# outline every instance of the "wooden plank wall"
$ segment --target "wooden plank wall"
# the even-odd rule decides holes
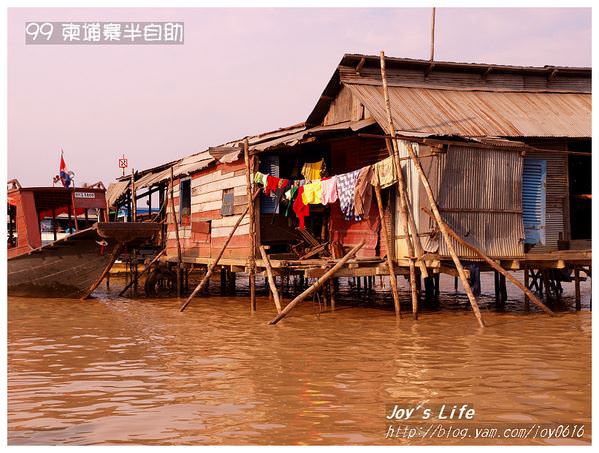
[[[245,173],[245,163],[241,160],[230,164],[219,164],[200,171],[192,175],[191,189],[192,193],[191,202],[191,225],[179,225],[179,233],[183,256],[191,258],[202,257],[215,257],[228,237],[239,217],[247,205]],[[236,231],[223,256],[225,258],[239,258],[246,259],[250,250],[249,225],[249,218],[246,216]],[[177,248],[175,230],[171,209],[169,204],[168,216],[167,257],[172,258],[177,257]],[[222,217],[221,210],[223,189],[234,188],[234,215]],[[178,177],[175,181],[174,192],[175,210],[178,220],[179,212],[179,181]]]

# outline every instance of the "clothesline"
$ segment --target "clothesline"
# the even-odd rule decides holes
[[[381,188],[389,187],[397,182],[397,176],[393,158],[390,156],[378,162],[347,173],[325,177],[321,176],[325,169],[324,160],[313,163],[305,163],[301,172],[305,179],[301,180],[279,178],[259,172],[254,173],[254,182],[263,185],[264,194],[279,193],[279,197],[283,196],[288,202],[285,216],[289,215],[290,206],[299,219],[299,228],[305,228],[305,217],[309,215],[309,205],[328,205],[339,201],[341,210],[346,220],[360,221],[368,217],[372,199],[372,186],[380,184]]]

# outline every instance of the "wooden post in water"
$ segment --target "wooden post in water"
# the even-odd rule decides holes
[[[170,194],[171,208],[175,230],[176,241],[177,245],[177,270],[176,274],[177,284],[177,298],[181,298],[181,270],[182,256],[179,233],[178,222],[177,216],[175,211],[174,194],[174,171],[171,165],[170,172]]]
[[[581,311],[581,301],[580,280],[580,271],[578,267],[576,267],[574,271],[575,291],[575,307],[577,311]]]
[[[330,278],[350,259],[362,248],[365,243],[363,239],[360,243],[353,248],[340,260],[311,286],[295,298],[272,320],[267,324],[273,325],[277,323],[287,315],[295,306],[317,290]]]
[[[331,309],[333,312],[336,308],[336,279],[332,278],[334,279],[331,279],[330,292]]]
[[[391,248],[393,245],[388,232],[387,225],[384,218],[384,214],[381,193],[379,176],[377,173],[377,183],[374,188],[379,214],[383,236],[387,249],[387,256],[386,258],[393,298],[396,316],[399,318],[401,317],[401,312],[398,288],[397,285],[397,281],[392,256]]]
[[[256,246],[255,214],[252,184],[253,168],[253,159],[250,158],[249,151],[249,142],[247,138],[244,141],[244,157],[246,169],[246,187],[249,212],[249,230],[251,249],[248,259],[249,271],[250,306],[252,311],[256,310],[256,293],[255,282],[256,266],[255,262]]]
[[[463,267],[450,240],[450,235],[447,226],[443,220],[440,213],[430,185],[418,158],[410,145],[406,148],[415,167],[429,199],[433,215],[446,242],[448,250],[451,256],[461,281],[480,326],[484,328],[484,322],[475,297],[473,293]]]
[[[385,109],[387,113],[387,121],[392,139],[390,147],[388,139],[386,141],[388,150],[393,159],[393,163],[397,174],[397,185],[400,208],[401,224],[403,233],[408,251],[410,271],[410,288],[412,299],[412,314],[414,319],[418,319],[418,291],[416,287],[416,266],[414,262],[417,257],[422,274],[428,278],[428,272],[422,259],[422,248],[414,220],[410,213],[408,206],[408,200],[406,184],[399,159],[397,144],[395,140],[395,126],[393,123],[393,116],[391,113],[391,103],[389,99],[389,88],[387,84],[387,74],[385,66],[385,53],[381,51],[380,59],[381,63],[381,78],[383,82],[383,94],[385,102]],[[419,250],[416,254],[414,251],[414,246]],[[412,231],[410,237],[410,228]]]
[[[218,264],[224,253],[235,232],[239,226],[242,220],[248,212],[250,204],[249,203],[244,211],[240,216],[235,224],[233,228],[214,261],[209,265],[206,273],[203,278],[191,294],[187,299],[181,306],[179,310],[182,312],[189,304],[194,296],[200,292],[208,282],[214,270]],[[259,192],[257,191],[252,198],[252,200],[256,198]]]
[[[449,236],[450,236],[463,246],[471,250],[490,265],[491,267],[501,275],[508,279],[516,286],[523,291],[526,296],[536,305],[548,314],[554,316],[555,314],[545,305],[524,285],[517,279],[488,256],[481,250],[467,242],[454,231],[446,225],[444,221],[439,214],[440,221],[443,225],[443,228]],[[429,216],[434,216],[428,209],[422,208]],[[442,229],[441,224],[438,228]],[[439,220],[436,221],[439,225]],[[449,244],[448,240],[445,241]]]
[[[266,270],[267,276],[267,280],[270,287],[276,308],[278,313],[281,313],[282,309],[278,292],[272,269],[271,263],[266,253],[264,246],[260,246],[259,248]]]
[[[524,284],[525,288],[529,289],[529,277],[530,277],[528,268],[524,268]],[[529,297],[525,294],[525,300],[524,298],[525,306],[525,310],[529,312],[530,306],[530,301]]]

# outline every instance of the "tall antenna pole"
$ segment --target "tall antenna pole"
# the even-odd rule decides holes
[[[430,57],[430,61],[434,61],[435,40],[435,17],[436,9],[434,6],[432,9],[432,15],[431,32],[431,36]]]

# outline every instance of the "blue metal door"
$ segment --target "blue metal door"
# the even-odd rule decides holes
[[[534,245],[536,244],[545,245],[546,217],[546,187],[547,165],[546,160],[534,159],[525,158],[523,168],[522,201],[524,230],[525,232],[525,243]]]
[[[259,171],[265,174],[272,176],[279,177],[279,156],[272,156],[262,156],[259,165]],[[279,209],[277,196],[273,191],[267,196],[263,191],[261,194],[261,214],[267,214],[278,213]]]

